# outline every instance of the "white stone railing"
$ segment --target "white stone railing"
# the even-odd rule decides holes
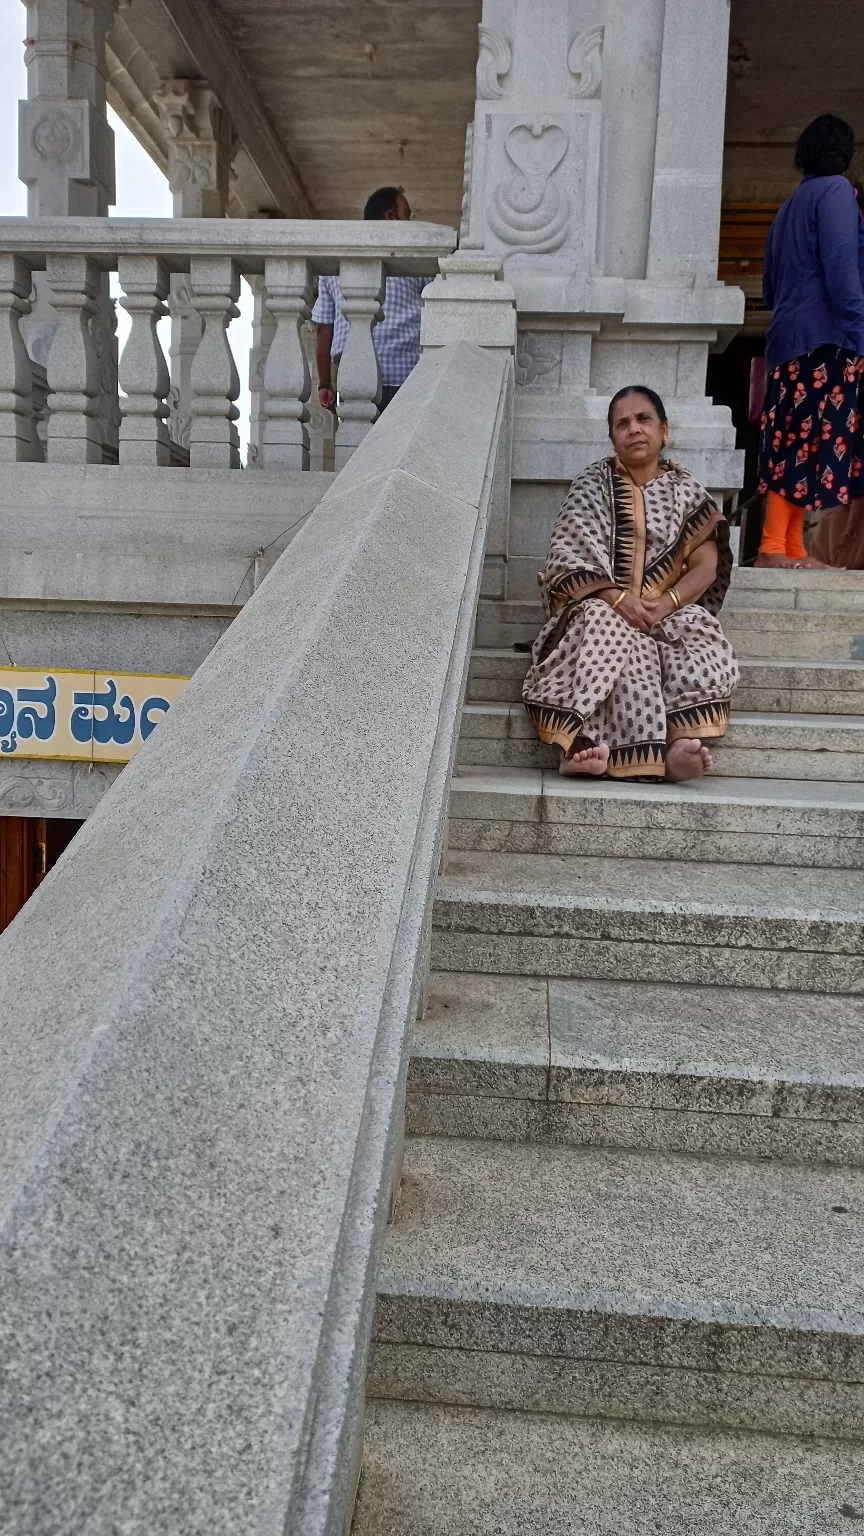
[[[463,341],[428,354],[274,568],[0,942],[0,1357],[0,1486],[18,1529],[34,1536],[56,1532],[268,1530],[315,1536],[347,1531],[361,1454],[364,1371],[388,1201],[397,1172],[409,1035],[423,986],[430,916],[488,524],[509,487],[508,419],[512,411],[512,360],[500,329],[489,351]]]
[[[99,417],[120,411],[119,464],[166,466],[179,460],[169,435],[170,377],[157,331],[174,278],[187,274],[182,301],[195,320],[189,371],[188,461],[193,467],[234,468],[240,464],[236,401],[241,385],[227,336],[243,275],[254,280],[259,307],[252,372],[257,377],[255,462],[266,468],[308,468],[310,371],[299,328],[309,315],[317,275],[340,275],[344,314],[352,326],[339,371],[340,421],[336,463],[341,467],[375,421],[381,381],[371,332],[378,318],[387,274],[437,274],[439,259],[454,250],[456,233],[445,226],[392,222],[72,219],[0,219],[0,461],[104,462],[104,436]],[[93,327],[103,272],[116,272],[132,327],[119,363],[119,394],[109,348]],[[47,355],[47,407],[19,327],[30,311],[34,274],[43,273],[53,311]]]

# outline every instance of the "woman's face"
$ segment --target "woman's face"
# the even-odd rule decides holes
[[[615,405],[612,419],[611,440],[621,462],[628,468],[641,468],[654,464],[659,460],[665,442],[666,430],[650,400],[645,395],[634,391],[621,398]]]

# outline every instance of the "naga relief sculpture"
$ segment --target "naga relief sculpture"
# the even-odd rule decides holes
[[[557,249],[565,240],[570,214],[568,195],[553,180],[554,173],[566,154],[570,140],[564,128],[557,124],[536,120],[532,123],[518,124],[510,129],[504,141],[505,152],[513,167],[513,173],[496,185],[487,214],[489,224],[499,239],[512,247],[538,253],[550,252]]]

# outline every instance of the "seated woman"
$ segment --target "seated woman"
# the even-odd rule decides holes
[[[590,466],[575,479],[558,516],[540,583],[548,620],[533,646],[533,664],[523,686],[523,702],[541,741],[562,747],[561,773],[678,781],[698,778],[711,769],[712,759],[702,740],[726,734],[730,697],[739,677],[734,655],[716,617],[732,574],[727,523],[702,486],[687,472],[661,456],[669,434],[664,402],[650,389],[633,385],[618,392],[610,404],[608,422],[615,455]]]

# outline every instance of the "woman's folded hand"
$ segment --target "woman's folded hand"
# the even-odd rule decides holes
[[[649,606],[637,596],[628,592],[616,605],[614,593],[610,605],[614,606],[616,611],[628,624],[644,633],[648,632],[656,620],[649,614]]]

